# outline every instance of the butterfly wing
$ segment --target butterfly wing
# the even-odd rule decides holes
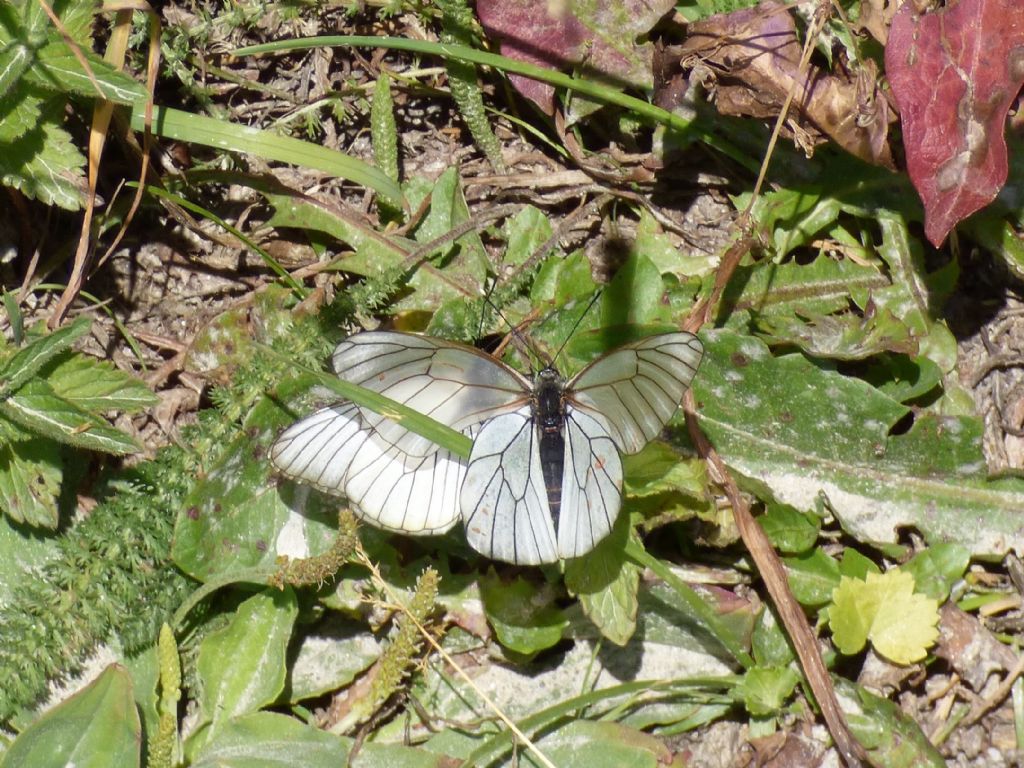
[[[564,430],[565,454],[562,485],[562,497],[557,536],[558,557],[565,559],[580,557],[590,551],[609,534],[621,507],[622,468],[619,454],[606,419],[568,404]]]
[[[622,452],[629,454],[638,452],[659,433],[675,412],[698,367],[703,351],[700,341],[693,334],[678,332],[652,336],[623,346],[600,358],[584,369],[567,385],[568,401],[582,411],[604,419],[608,426],[610,436]]]
[[[541,467],[537,432],[531,407],[528,403],[515,412],[497,416],[483,424],[475,438],[462,488],[461,507],[468,542],[475,549],[490,558],[512,563],[532,565],[557,561],[556,538]]]
[[[459,497],[467,462],[399,424],[369,410],[347,402],[318,411],[285,430],[271,448],[270,459],[282,474],[331,494],[346,496],[357,514],[387,529],[417,533],[439,533],[451,527],[460,517]],[[387,396],[472,437],[481,422],[499,413],[519,407],[526,397],[524,378],[478,350],[451,342],[394,332],[369,332],[354,335],[339,345],[332,359],[339,377]]]

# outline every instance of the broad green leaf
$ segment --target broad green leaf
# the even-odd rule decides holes
[[[600,302],[602,327],[613,327],[625,325],[639,325],[657,321],[663,292],[661,272],[649,258],[640,254],[634,254],[619,269],[612,280],[604,289]]]
[[[622,456],[626,491],[630,497],[641,497],[668,492],[675,492],[698,498],[704,497],[707,486],[706,462],[685,459],[673,448],[661,441],[653,441],[636,454]]]
[[[797,600],[804,606],[821,606],[827,604],[831,598],[833,591],[840,579],[838,562],[820,549],[815,549],[802,556],[783,558],[783,563],[786,569],[790,586]]]
[[[665,234],[656,220],[646,209],[641,209],[635,238],[630,249],[637,254],[643,254],[653,262],[661,274],[671,273],[680,277],[707,275],[718,264],[718,257],[692,249],[690,253],[681,252],[679,244]]]
[[[493,571],[480,580],[480,589],[488,618],[500,643],[514,652],[525,655],[531,655],[554,645],[560,641],[569,622],[562,611],[554,605],[554,596],[549,588],[519,577],[506,584]]]
[[[267,397],[254,408],[244,423],[246,433],[226,444],[186,499],[176,521],[172,553],[175,563],[191,576],[204,581],[238,570],[260,566],[272,567],[278,556],[306,557],[324,552],[335,536],[338,502],[300,485],[285,482],[279,486],[272,481],[266,453],[276,434],[294,418],[275,401]]]
[[[962,578],[970,562],[970,554],[967,549],[957,543],[938,543],[927,548],[916,555],[908,562],[900,566],[900,570],[914,577],[915,591],[934,599],[941,603],[947,599],[954,584]]]
[[[37,527],[55,529],[58,523],[58,501],[62,477],[62,464],[59,447],[55,442],[44,439],[0,443],[0,510],[15,522]]]
[[[207,636],[200,646],[197,668],[202,685],[202,693],[199,700],[202,723],[211,725],[204,738],[208,737],[233,718],[252,713],[274,702],[284,688],[287,650],[298,608],[294,592],[288,587],[284,590],[268,589],[249,598],[239,606],[228,626]]]
[[[132,694],[132,682],[123,667],[111,665],[84,689],[42,716],[18,737],[0,759],[0,768],[108,768],[113,765],[128,768],[140,765],[141,726]]]
[[[833,678],[852,732],[859,743],[866,748],[873,764],[890,768],[944,768],[947,763],[912,718],[900,710],[898,705],[841,678]]]
[[[872,364],[865,374],[864,379],[875,386],[882,392],[898,402],[905,403],[928,394],[942,383],[942,371],[934,362],[925,357],[908,358],[904,355],[881,355],[872,360]]]
[[[591,619],[605,637],[620,646],[624,646],[636,631],[640,569],[624,555],[625,540],[632,534],[628,515],[620,514],[610,535],[602,541],[587,556],[568,561],[565,566],[565,584],[570,593],[578,596],[584,613]]]
[[[0,369],[0,398],[17,389],[27,382],[47,363],[69,347],[79,338],[88,332],[91,326],[91,320],[85,317],[80,317],[73,322],[43,337],[33,340],[11,357]]]
[[[928,648],[938,636],[938,602],[914,591],[914,579],[909,573],[893,570],[883,574],[868,573],[864,581],[842,577],[833,595],[833,603],[829,609],[829,622],[836,645],[843,654],[857,654],[869,638],[876,651],[897,664],[907,664],[924,659]]]
[[[760,717],[778,714],[786,700],[791,694],[799,680],[797,673],[787,665],[782,667],[757,667],[747,670],[736,689],[736,694],[741,697],[748,713],[756,717]]]
[[[1024,481],[1014,478],[988,480],[980,443],[982,425],[978,419],[920,414],[907,434],[889,435],[891,428],[910,411],[906,407],[863,382],[816,366],[799,354],[773,358],[761,341],[724,330],[705,334],[705,356],[693,386],[701,426],[730,467],[744,479],[748,487],[806,513],[813,513],[823,499],[848,532],[863,542],[895,542],[898,528],[914,525],[930,542],[958,541],[976,555],[1001,555],[1010,550],[1024,553],[1024,534],[1019,524],[1019,510],[1024,507]]]
[[[26,384],[5,400],[0,400],[0,413],[30,431],[72,446],[114,454],[124,454],[137,451],[139,447],[133,439],[109,425],[101,419],[56,395],[46,381],[34,380]]]
[[[473,228],[444,246],[431,260],[432,269],[417,269],[408,284],[415,289],[415,294],[397,302],[397,310],[434,309],[446,300],[473,300],[480,295],[491,264],[478,233]],[[464,196],[457,168],[448,168],[437,180],[415,179],[405,186],[410,204],[415,208],[423,198],[430,197],[429,210],[416,229],[414,236],[417,243],[423,247],[445,236],[460,226],[471,222],[471,215]],[[406,264],[410,268],[418,265]]]
[[[287,694],[290,701],[295,702],[339,690],[350,684],[356,676],[371,666],[380,656],[381,650],[379,642],[365,626],[354,622],[332,620],[303,635],[293,662],[289,665],[289,681]]]
[[[763,263],[739,266],[724,293],[717,318],[718,322],[728,322],[731,328],[749,324],[751,316],[758,322],[761,318],[794,317],[798,311],[806,315],[825,316],[848,309],[851,295],[866,295],[889,285],[889,281],[879,269],[873,266],[862,266],[848,260],[836,261],[825,256],[820,256],[808,264],[787,263],[783,264]]]
[[[537,250],[549,240],[553,232],[550,221],[541,210],[531,205],[526,205],[504,223],[503,230],[506,243],[505,253],[501,263],[516,266],[521,265],[534,256]]]
[[[301,722],[294,717],[268,712],[258,712],[226,721],[212,738],[189,754],[191,768],[292,768],[300,764],[304,768],[336,768],[347,764],[351,742]]]
[[[538,741],[538,747],[552,763],[560,768],[621,768],[626,765],[632,768],[659,768],[671,760],[671,752],[661,739],[632,728],[611,722],[594,722],[586,720],[575,720]],[[520,764],[535,766],[541,765],[529,751],[520,751]]]
[[[887,309],[881,309],[864,318],[850,312],[839,315],[819,316],[801,312],[789,317],[763,318],[757,325],[769,343],[797,345],[811,356],[847,360],[858,360],[885,352],[915,354],[918,350],[918,346],[909,329]]]
[[[796,659],[794,651],[786,634],[772,609],[766,606],[759,615],[752,638],[752,652],[758,665],[780,667],[786,666]]]
[[[766,513],[756,519],[773,545],[784,554],[796,554],[804,552],[815,544],[821,526],[816,516],[802,514],[788,505],[769,504]]]
[[[144,383],[107,362],[78,354],[64,356],[55,360],[42,372],[57,395],[87,410],[94,411],[120,410],[134,412],[157,403],[158,399]]]
[[[846,547],[840,560],[839,569],[841,576],[845,576],[851,578],[864,580],[868,573],[880,574],[882,571],[874,562],[851,547]]]

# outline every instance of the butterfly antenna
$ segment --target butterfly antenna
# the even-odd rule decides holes
[[[565,339],[556,352],[552,359],[552,364],[561,354],[590,310],[602,294],[602,290],[598,289],[595,293],[573,325]]]
[[[505,324],[509,329],[508,333],[492,354],[496,357],[500,357],[511,342],[528,360],[537,360],[542,363],[542,367],[549,364],[539,349],[535,348],[521,332],[522,328],[537,320],[537,312],[532,312],[517,325],[513,324],[503,313],[499,307],[491,300],[490,296],[493,292],[496,285],[496,280],[487,293],[482,296],[484,302]],[[482,336],[483,322],[483,311],[481,311],[481,319],[480,336]]]

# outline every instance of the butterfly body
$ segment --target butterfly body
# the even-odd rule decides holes
[[[543,369],[531,380],[475,348],[429,337],[391,332],[363,332],[340,343],[332,359],[338,376],[402,403],[470,437],[474,443],[468,459],[458,456],[379,414],[348,402],[325,408],[285,429],[271,449],[271,461],[284,475],[345,498],[359,515],[384,529],[423,534],[441,533],[462,520],[470,546],[491,558],[519,564],[545,563],[583,556],[609,533],[621,506],[622,471],[620,453],[636,453],[659,432],[675,412],[703,352],[697,337],[681,332],[650,337],[613,350],[567,381],[551,366]]]
[[[535,379],[532,406],[538,434],[540,461],[548,498],[549,512],[553,525],[557,531],[561,502],[565,452],[565,443],[563,434],[565,418],[565,405],[563,397],[564,380],[554,368],[548,367],[541,370]]]

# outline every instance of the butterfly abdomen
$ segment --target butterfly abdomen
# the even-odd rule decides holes
[[[564,383],[560,375],[552,368],[546,368],[538,374],[535,384],[533,402],[535,420],[539,442],[539,455],[553,526],[557,531],[561,504],[565,450],[564,435],[565,409],[563,392]]]

